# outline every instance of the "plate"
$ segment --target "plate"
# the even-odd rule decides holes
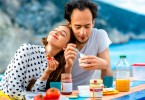
[[[34,96],[36,96],[38,94],[46,95],[45,94],[44,92],[29,92],[29,95],[28,92],[25,96],[25,99],[28,100],[34,100]],[[69,98],[65,97],[67,96],[61,95],[60,94],[60,99],[58,100],[69,100]]]
[[[112,95],[120,93],[118,92],[120,91],[113,89],[115,90],[109,91],[106,90],[105,92],[103,89],[103,95]]]

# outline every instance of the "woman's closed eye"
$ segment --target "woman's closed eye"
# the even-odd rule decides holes
[[[67,33],[63,30],[55,30],[57,29],[54,30],[52,31],[59,32],[61,36],[66,37],[67,35]]]
[[[63,29],[61,32],[60,30],[60,34],[64,37],[66,37],[67,34],[66,33]]]

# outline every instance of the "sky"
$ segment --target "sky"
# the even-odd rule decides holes
[[[105,2],[118,7],[121,8],[126,9],[130,11],[135,12],[139,14],[145,15],[145,0],[99,0],[97,1]]]

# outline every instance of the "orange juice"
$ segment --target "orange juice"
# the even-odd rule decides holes
[[[126,92],[130,90],[130,80],[128,79],[116,79],[116,90],[120,91],[121,92]]]

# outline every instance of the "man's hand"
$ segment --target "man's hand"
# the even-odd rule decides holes
[[[101,58],[94,56],[83,56],[85,57],[81,57],[79,60],[79,66],[85,70],[93,70],[102,69],[106,69],[107,67],[107,61]]]
[[[69,44],[68,44],[64,52],[65,62],[66,60],[65,70],[66,72],[70,72],[72,68],[73,63],[76,58],[77,53],[75,49],[76,47],[76,45],[71,43]]]

